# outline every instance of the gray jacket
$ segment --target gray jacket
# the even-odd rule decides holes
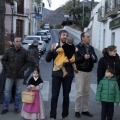
[[[7,50],[2,58],[3,69],[4,67],[6,74],[7,79],[8,78],[17,79],[24,78],[24,71],[28,68],[30,61],[28,51],[21,47],[19,50],[17,50],[13,47],[11,48],[10,48]]]

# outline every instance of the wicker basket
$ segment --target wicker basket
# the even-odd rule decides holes
[[[33,103],[34,102],[35,94],[35,93],[31,91],[31,92],[24,91],[23,93],[22,91],[22,102],[25,103]]]

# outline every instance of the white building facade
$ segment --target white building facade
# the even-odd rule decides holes
[[[93,10],[91,14],[91,21],[87,29],[89,31],[90,31],[92,37],[91,41],[93,46],[99,50],[102,51],[104,47],[106,47],[110,45],[114,45],[117,46],[117,50],[119,55],[120,55],[120,0],[101,0],[101,1]]]
[[[13,31],[14,37],[20,37],[24,39],[25,36],[28,35],[32,34],[36,34],[37,30],[41,29],[40,28],[40,27],[39,23],[42,18],[40,15],[42,15],[42,11],[43,3],[41,4],[31,0],[21,0],[20,4],[17,4],[17,2],[14,2],[15,6],[14,4],[13,19]],[[11,37],[12,16],[11,6],[8,4],[6,4],[6,8],[5,21],[5,28],[7,32],[6,35],[6,40],[11,40],[10,35]]]

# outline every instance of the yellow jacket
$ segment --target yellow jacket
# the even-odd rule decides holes
[[[57,50],[58,54],[54,61],[55,64],[58,65],[63,65],[65,63],[69,62],[68,57],[67,59],[67,55],[66,57],[63,49],[64,48],[58,48]],[[71,63],[75,62],[75,57],[74,54],[70,60]]]

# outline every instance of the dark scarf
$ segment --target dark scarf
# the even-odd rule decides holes
[[[40,84],[40,83],[44,83],[43,82],[41,78],[40,76],[36,81],[35,81],[33,77],[29,80],[28,85],[32,85],[36,86]]]

